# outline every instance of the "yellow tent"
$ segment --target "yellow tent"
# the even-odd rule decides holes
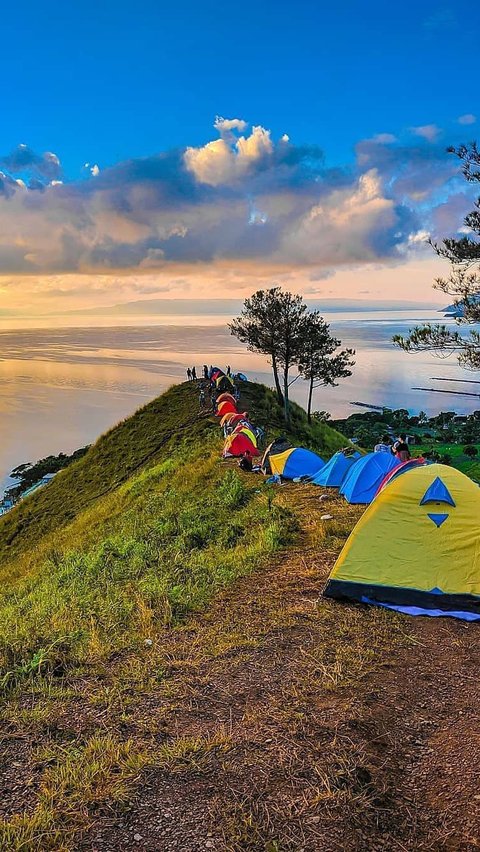
[[[412,614],[455,615],[471,619],[480,618],[480,488],[464,474],[448,466],[433,464],[415,468],[392,480],[376,497],[355,527],[345,545],[331,573],[325,592],[328,597],[344,598],[379,604]]]

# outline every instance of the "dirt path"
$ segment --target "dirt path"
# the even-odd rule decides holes
[[[285,486],[281,497],[294,506],[306,525],[297,549],[220,595],[205,614],[165,637],[161,652],[164,668],[158,690],[135,700],[121,718],[124,736],[146,737],[157,745],[152,765],[142,773],[127,806],[111,806],[94,815],[93,826],[77,849],[84,852],[137,849],[143,852],[195,852],[199,850],[270,852],[362,850],[474,850],[480,848],[480,730],[478,707],[480,648],[478,626],[445,619],[409,619],[378,609],[319,600],[319,593],[341,544],[342,532],[360,513],[334,497],[327,505],[335,520],[324,524],[318,518],[326,510],[312,487]]]

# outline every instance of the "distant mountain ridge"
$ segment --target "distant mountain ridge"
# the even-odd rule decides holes
[[[242,299],[147,299],[131,301],[107,306],[69,310],[56,315],[65,316],[129,316],[162,315],[169,316],[196,315],[214,315],[222,316],[240,313],[243,303]],[[398,300],[380,300],[372,302],[356,299],[310,299],[306,296],[310,308],[327,312],[364,312],[418,310],[435,310],[436,306],[429,303],[417,303]]]

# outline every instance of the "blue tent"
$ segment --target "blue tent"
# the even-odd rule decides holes
[[[294,479],[305,476],[314,477],[325,464],[322,458],[313,452],[303,448],[291,448],[279,454],[270,454],[269,459],[271,470],[273,474],[279,475],[286,479]]]
[[[340,488],[340,493],[350,503],[369,504],[373,499],[380,484],[388,472],[396,467],[401,463],[393,454],[385,452],[372,452],[361,458],[351,467],[344,479]]]
[[[317,474],[312,480],[312,483],[320,486],[339,487],[350,469],[361,457],[361,454],[357,451],[351,454],[346,454],[341,450],[332,456],[325,466]]]

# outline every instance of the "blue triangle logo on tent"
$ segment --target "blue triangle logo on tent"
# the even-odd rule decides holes
[[[448,514],[430,514],[429,512],[428,516],[435,524],[439,528],[447,519],[449,517]]]
[[[436,477],[425,493],[419,505],[423,505],[430,502],[440,502],[447,503],[455,508],[455,503],[447,488],[440,478]]]

